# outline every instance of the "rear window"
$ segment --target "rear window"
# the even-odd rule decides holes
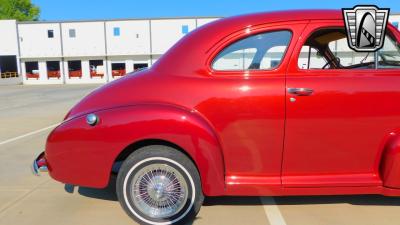
[[[290,31],[273,31],[254,35],[240,40],[230,45],[220,52],[213,61],[212,68],[219,71],[232,71],[255,70],[270,70],[279,66],[289,44],[292,35]]]

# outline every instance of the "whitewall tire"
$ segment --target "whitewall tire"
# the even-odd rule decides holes
[[[203,202],[204,198],[201,188],[200,176],[193,162],[183,153],[171,147],[159,145],[151,145],[139,149],[134,152],[124,161],[118,174],[117,183],[117,193],[119,201],[124,209],[133,219],[141,224],[161,225],[178,224],[191,220],[197,215]]]

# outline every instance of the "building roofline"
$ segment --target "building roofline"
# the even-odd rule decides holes
[[[17,24],[38,24],[57,23],[75,23],[96,22],[104,22],[125,21],[142,21],[155,20],[159,20],[190,19],[215,19],[226,18],[223,16],[185,16],[181,17],[160,17],[138,18],[127,18],[105,19],[97,19],[67,20],[55,20],[27,21],[16,21]],[[390,13],[390,15],[395,16],[400,16],[400,12],[396,12],[394,13]],[[10,19],[5,19],[8,20]]]
[[[103,19],[94,19],[84,20],[86,19],[80,20],[53,20],[45,21],[47,20],[39,21],[17,21],[17,24],[37,24],[56,23],[69,23],[90,22],[103,22],[124,21],[138,21],[159,20],[164,20],[185,19],[213,19],[224,18],[220,16],[195,16],[189,17],[191,16],[186,16],[184,17],[161,17],[141,18],[133,18]]]

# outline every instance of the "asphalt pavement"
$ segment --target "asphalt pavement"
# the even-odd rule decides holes
[[[53,180],[46,174],[39,177],[33,176],[30,170],[30,165],[34,157],[44,149],[46,138],[53,127],[60,122],[71,107],[99,85],[59,85],[27,86],[0,86],[0,225],[72,225],[103,225],[136,224],[124,212],[118,203],[113,182],[106,189],[97,189],[66,186]],[[290,197],[221,197],[207,198],[198,216],[192,224],[241,225],[247,224],[254,225],[262,224],[279,225],[393,225],[400,224],[400,198],[369,195],[367,196],[312,196]]]

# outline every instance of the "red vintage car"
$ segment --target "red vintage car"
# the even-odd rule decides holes
[[[120,202],[125,211],[138,222],[146,224],[172,224],[192,219],[199,212],[204,196],[238,195],[243,196],[372,194],[400,196],[400,33],[391,25],[387,26],[384,47],[375,54],[355,52],[348,48],[342,13],[334,10],[304,10],[253,14],[222,19],[199,28],[184,37],[149,69],[134,73],[97,89],[74,107],[66,116],[64,121],[49,135],[45,151],[33,163],[35,173],[48,169],[52,178],[64,183],[97,188],[107,187],[113,173],[117,174],[116,190]]]

